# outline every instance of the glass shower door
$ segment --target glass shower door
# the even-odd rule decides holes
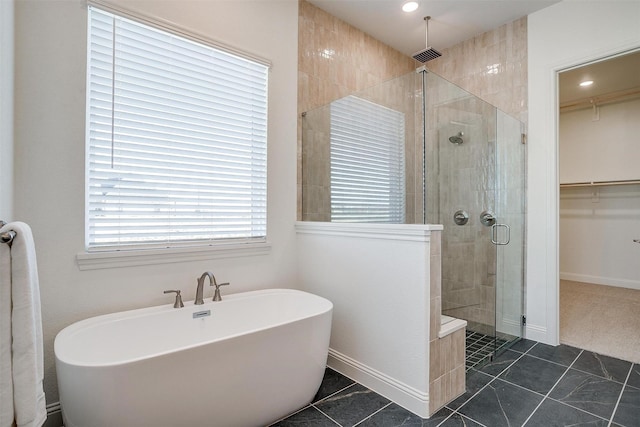
[[[523,336],[524,255],[525,219],[525,146],[523,142],[523,134],[522,123],[497,109],[496,127],[495,166],[496,164],[495,203],[496,223],[491,226],[491,240],[496,248],[496,294],[495,321],[496,337],[495,344],[497,353],[503,350]]]
[[[427,222],[443,224],[442,245],[442,314],[467,321],[467,368],[480,365],[522,337],[524,249],[524,218],[525,146],[521,143],[522,123],[488,103],[432,73],[426,75],[425,166],[425,209]]]

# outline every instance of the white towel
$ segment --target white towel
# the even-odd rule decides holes
[[[6,427],[11,426],[14,420],[13,391],[11,338],[12,334],[11,325],[11,259],[8,245],[0,242],[0,427]],[[0,232],[8,231],[9,227],[2,227]]]
[[[1,232],[13,230],[17,233],[10,250],[7,244],[0,243],[0,266],[1,270],[0,275],[0,323],[1,327],[0,344],[1,348],[0,373],[2,381],[0,388],[1,403],[0,427],[11,426],[14,422],[19,427],[41,427],[46,419],[46,405],[43,384],[44,371],[43,362],[43,343],[39,286],[36,256],[31,229],[26,223],[14,222],[2,227]],[[8,408],[6,401],[12,402],[12,407]],[[6,361],[7,353],[12,356]],[[11,351],[6,350],[11,344]]]

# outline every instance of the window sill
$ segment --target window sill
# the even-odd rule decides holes
[[[259,243],[237,244],[230,244],[211,246],[201,246],[138,250],[129,250],[102,252],[84,252],[76,254],[76,260],[78,267],[81,271],[125,267],[195,261],[213,259],[267,255],[271,249],[271,244],[267,242]]]

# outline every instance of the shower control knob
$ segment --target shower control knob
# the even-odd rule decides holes
[[[468,222],[469,216],[467,212],[463,210],[459,210],[454,213],[453,219],[456,225],[464,225]]]
[[[492,211],[486,210],[480,214],[480,222],[484,225],[488,227],[489,227],[493,226],[496,222],[495,214]]]

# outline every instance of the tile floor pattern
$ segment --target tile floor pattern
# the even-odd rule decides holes
[[[640,365],[564,345],[555,347],[523,339],[496,359],[477,370],[467,372],[467,392],[452,402],[429,419],[422,419],[357,383],[328,368],[323,383],[312,403],[298,412],[272,425],[276,427],[303,426],[355,426],[370,427],[417,426],[428,427],[481,426],[490,427],[511,426],[544,427],[567,426],[640,427]]]

